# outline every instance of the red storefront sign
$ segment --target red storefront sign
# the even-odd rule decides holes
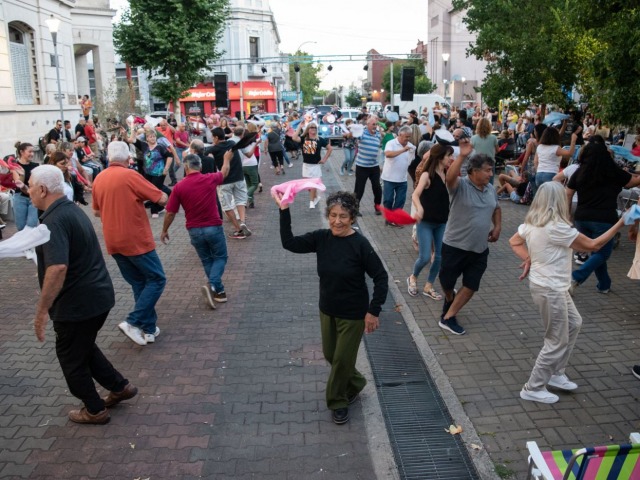
[[[244,101],[259,100],[271,100],[275,98],[275,88],[269,82],[245,82],[242,84]],[[211,86],[201,85],[189,90],[189,96],[182,98],[181,102],[211,101],[215,99],[215,89]],[[240,83],[233,82],[228,84],[229,100],[239,100],[241,96],[240,93]]]
[[[248,114],[257,111],[273,112],[277,110],[277,106],[276,91],[274,86],[268,82],[262,82],[248,81],[242,83],[242,96],[243,102],[242,109]],[[212,83],[200,84],[189,90],[189,95],[179,101],[189,107],[202,107],[204,115],[208,115],[216,110],[215,103],[215,90]],[[239,82],[228,82],[228,88],[229,110],[234,115],[240,111],[241,85]]]

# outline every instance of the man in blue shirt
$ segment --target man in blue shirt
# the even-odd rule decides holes
[[[358,153],[356,159],[356,178],[354,192],[357,199],[360,203],[365,190],[367,180],[370,180],[374,197],[374,203],[376,207],[380,205],[382,200],[382,191],[380,183],[380,168],[378,164],[378,157],[380,149],[381,138],[381,134],[378,130],[378,119],[375,115],[371,115],[367,120],[366,127],[361,138],[358,145]],[[376,209],[376,215],[381,213]],[[360,209],[357,216],[361,216]]]

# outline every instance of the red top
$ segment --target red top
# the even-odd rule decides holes
[[[177,213],[181,205],[185,211],[187,229],[222,225],[222,220],[218,211],[216,197],[216,187],[222,184],[224,178],[221,172],[203,174],[199,172],[195,172],[188,175],[176,185],[173,189],[166,206],[166,210],[171,213]]]
[[[92,144],[96,142],[97,141],[95,128],[92,125],[86,124],[84,128],[87,141],[87,144]]]

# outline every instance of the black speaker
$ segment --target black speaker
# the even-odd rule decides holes
[[[415,84],[415,68],[403,67],[401,74],[401,86],[400,97],[401,101],[412,101],[413,99]]]
[[[215,103],[217,108],[228,108],[228,91],[227,74],[215,74],[214,77],[215,99]]]
[[[398,105],[394,105],[393,107],[393,111],[398,114],[400,113],[400,107]]]

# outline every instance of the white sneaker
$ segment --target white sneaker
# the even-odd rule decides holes
[[[314,201],[310,201],[309,204],[309,208],[311,209],[315,209],[316,203]]]
[[[560,375],[552,375],[547,385],[555,388],[567,391],[572,391],[578,388],[577,384],[569,380],[565,374]]]
[[[147,344],[149,343],[153,343],[155,342],[155,338],[160,335],[160,331],[159,327],[156,327],[156,329],[154,333],[152,334],[144,334],[144,339],[146,340]]]
[[[142,346],[146,345],[147,343],[141,330],[138,328],[131,325],[128,322],[124,321],[117,326],[121,331],[135,343]]]
[[[528,389],[526,384],[520,392],[520,398],[524,400],[533,401],[542,403],[549,404],[555,403],[559,401],[559,397],[556,395],[547,391],[546,388],[538,391],[533,391]]]
[[[158,214],[152,214],[151,217],[152,219],[156,219],[160,217],[159,216]]]
[[[291,168],[293,167],[293,163],[289,163],[288,167]]]
[[[202,286],[202,290],[205,300],[209,306],[211,308],[215,310],[216,306],[213,297],[213,292],[209,284]]]
[[[315,198],[315,199],[314,201],[313,199],[314,209],[315,207],[320,202],[322,198],[319,196]]]

